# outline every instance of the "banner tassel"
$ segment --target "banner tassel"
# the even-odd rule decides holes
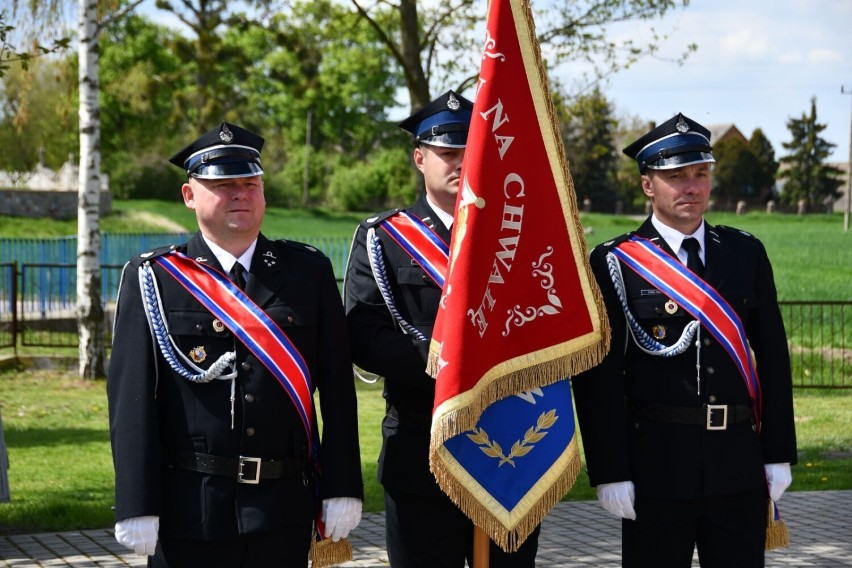
[[[766,536],[765,550],[772,550],[789,546],[789,532],[787,526],[781,518],[777,507],[774,502],[770,499],[768,510],[768,520]]]
[[[313,537],[310,549],[311,568],[323,568],[346,562],[353,559],[353,553],[351,544],[349,540],[345,538],[335,542],[330,538],[319,540]]]

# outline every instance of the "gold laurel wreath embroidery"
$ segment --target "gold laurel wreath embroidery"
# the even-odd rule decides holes
[[[474,428],[471,434],[467,434],[468,438],[480,447],[481,451],[490,457],[499,459],[498,468],[505,463],[515,466],[513,458],[525,456],[532,450],[535,444],[543,439],[548,434],[546,430],[552,427],[558,419],[555,408],[545,413],[542,413],[538,418],[535,426],[529,428],[526,432],[523,439],[515,441],[508,456],[503,455],[503,450],[499,443],[491,440],[484,428]]]

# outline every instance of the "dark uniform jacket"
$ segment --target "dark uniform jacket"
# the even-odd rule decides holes
[[[281,385],[241,342],[236,341],[236,377],[232,427],[231,380],[214,380],[206,384],[194,383],[173,372],[152,337],[140,294],[139,267],[152,256],[142,254],[126,265],[120,289],[107,387],[114,464],[117,520],[144,515],[160,515],[160,532],[175,538],[209,540],[309,524],[317,512],[316,476],[306,461],[307,438],[295,407]],[[304,244],[269,240],[260,235],[247,279],[246,293],[277,323],[305,359],[314,389],[318,389],[324,428],[320,455],[319,498],[363,496],[360,465],[355,394],[342,304],[330,263],[324,255]],[[197,365],[206,369],[224,353],[235,349],[235,339],[196,299],[158,265],[154,269],[169,333],[180,351],[204,359]],[[288,463],[305,464],[294,474],[253,484],[238,483],[234,477],[207,474],[171,466],[174,452],[195,452],[230,458],[287,459]],[[221,266],[199,233],[178,250],[221,271]]]
[[[687,499],[754,490],[765,484],[764,463],[796,463],[796,449],[789,354],[770,264],[763,245],[753,236],[735,229],[706,225],[705,239],[705,281],[715,288],[737,313],[742,322],[753,354],[762,390],[763,413],[761,434],[757,434],[752,420],[727,425],[726,430],[708,430],[703,426],[637,418],[625,409],[631,401],[648,402],[681,407],[700,407],[706,404],[750,404],[746,385],[730,356],[702,325],[700,332],[700,356],[693,343],[683,354],[670,357],[651,355],[640,350],[632,338],[606,262],[607,253],[631,234],[625,235],[595,248],[591,254],[591,267],[600,286],[612,328],[611,350],[601,364],[574,378],[573,387],[591,485],[632,480],[639,496],[668,499]],[[622,263],[628,308],[643,329],[667,346],[675,343],[692,317],[680,307],[671,314],[664,307],[669,299]],[[648,219],[636,232],[675,256]],[[696,363],[699,357],[701,383],[698,395]]]
[[[367,252],[367,231],[398,211],[394,210],[372,217],[361,223],[356,232],[350,253],[344,288],[345,302],[354,362],[363,369],[384,377],[384,396],[388,413],[383,422],[383,447],[379,458],[378,479],[385,487],[428,495],[440,491],[428,465],[429,434],[436,381],[425,372],[429,344],[442,290],[411,257],[381,228],[376,228],[376,234],[380,239],[387,280],[396,308],[403,319],[418,329],[426,339],[419,339],[402,331],[392,316],[380,292],[370,267]],[[449,243],[450,233],[422,196],[407,212],[426,221],[445,242]]]

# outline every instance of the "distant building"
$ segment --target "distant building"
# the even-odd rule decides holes
[[[71,219],[77,216],[79,166],[72,154],[56,173],[43,164],[43,152],[40,152],[40,161],[31,172],[10,172],[0,171],[0,215],[37,218],[46,217],[61,219]],[[108,175],[100,173],[100,214],[105,215],[111,211],[111,195],[109,188]]]
[[[738,138],[744,142],[748,142],[748,140],[736,126],[732,123],[725,123],[721,124],[706,125],[711,134],[711,146],[732,138]]]
[[[850,174],[848,162],[833,162],[826,164],[835,167],[839,169],[843,172],[841,176],[843,183],[837,190],[843,195],[833,202],[833,212],[845,212],[847,209],[847,201],[849,197],[849,182]]]

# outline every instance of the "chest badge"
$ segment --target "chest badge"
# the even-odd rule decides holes
[[[667,313],[671,315],[675,314],[678,310],[678,305],[672,300],[670,300],[665,303],[664,308],[666,312]]]
[[[212,323],[213,330],[218,333],[223,333],[221,332],[225,331],[225,326],[223,322],[222,322],[218,319],[214,319]]]
[[[189,355],[194,363],[200,363],[204,361],[207,357],[206,350],[204,346],[198,346],[190,350]]]
[[[658,340],[666,339],[665,338],[667,334],[667,330],[665,326],[661,325],[654,325],[651,330],[654,338]]]

